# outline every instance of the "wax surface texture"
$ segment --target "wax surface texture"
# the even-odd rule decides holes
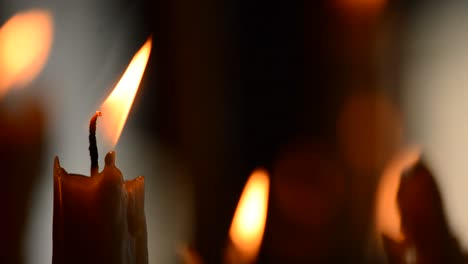
[[[89,177],[81,175],[67,173],[60,165],[57,157],[54,163],[54,195],[53,238],[53,264],[74,263],[144,264],[148,263],[146,223],[144,208],[144,177],[140,176],[132,180],[124,181],[122,173],[115,165],[115,152],[109,152],[105,158],[105,167],[101,172]]]

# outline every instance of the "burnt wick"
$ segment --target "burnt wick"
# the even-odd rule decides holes
[[[89,129],[89,149],[91,161],[91,176],[93,176],[97,174],[99,170],[98,159],[98,153],[96,137],[96,125],[98,116],[102,115],[100,111],[96,111],[96,112],[90,120]]]

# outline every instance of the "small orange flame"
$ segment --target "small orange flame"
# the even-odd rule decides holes
[[[269,178],[267,172],[261,169],[257,169],[252,174],[245,187],[241,197],[232,222],[229,235],[232,242],[241,255],[242,259],[251,261],[255,259],[261,244],[263,236],[266,221],[267,213],[269,189]]]
[[[401,218],[397,202],[397,194],[400,183],[402,173],[414,165],[419,160],[420,154],[419,148],[413,147],[398,154],[386,167],[383,173],[377,190],[376,211],[376,218],[377,230],[379,234],[384,234],[396,241],[402,241],[404,238],[401,232]]]
[[[34,79],[38,74],[46,63],[52,43],[53,35],[53,20],[52,16],[48,11],[39,9],[34,9],[17,14],[9,19],[0,29],[0,97],[10,88],[14,86],[24,86]]]
[[[101,107],[102,116],[101,121],[104,133],[111,143],[113,147],[116,145],[122,131],[140,83],[148,61],[151,50],[152,40],[150,37],[135,55],[118,83],[112,92],[103,103]]]

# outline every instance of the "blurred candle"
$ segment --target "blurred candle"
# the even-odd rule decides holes
[[[420,157],[420,151],[419,147],[411,147],[397,153],[387,164],[384,169],[377,188],[375,210],[375,240],[379,246],[379,250],[382,257],[386,258],[388,263],[402,263],[407,254],[411,259],[412,251],[406,251],[404,241],[405,237],[402,232],[400,208],[398,208],[397,195],[402,177],[417,163]]]
[[[423,161],[418,159],[416,164],[413,158],[412,166],[406,170],[400,181],[396,198],[398,208],[400,212],[400,227],[403,239],[399,241],[389,235],[383,234],[383,243],[386,255],[389,263],[466,263],[467,260],[458,243],[457,239],[452,232],[445,215],[444,204],[436,181],[431,172]]]
[[[22,240],[33,188],[39,175],[40,158],[44,145],[44,114],[37,100],[20,96],[14,103],[10,103],[10,94],[6,94],[13,89],[26,86],[39,74],[46,62],[51,47],[53,31],[53,20],[51,15],[47,10],[36,9],[22,12],[16,14],[0,27],[0,149],[0,165],[2,169],[2,183],[3,189],[0,195],[0,199],[5,202],[2,211],[2,216],[0,220],[0,225],[4,227],[0,244],[0,263],[22,263]]]
[[[269,188],[269,178],[267,172],[261,169],[257,169],[251,175],[245,187],[237,207],[231,226],[229,233],[229,242],[226,251],[226,264],[241,264],[254,263],[256,259],[262,240],[266,222],[267,215]]]
[[[122,174],[115,164],[116,155],[113,151],[108,153],[105,158],[105,167],[100,173],[98,169],[97,150],[95,143],[96,114],[90,122],[91,177],[67,173],[60,165],[58,158],[55,159],[54,168],[53,263],[112,263],[148,263],[146,224],[144,209],[144,177],[140,176],[132,180],[124,181]],[[133,58],[118,84],[102,106],[102,123],[107,136],[115,145],[122,130],[133,100],[147,64],[151,49],[151,38],[144,45]]]
[[[401,231],[401,218],[397,203],[397,194],[402,174],[416,164],[419,159],[420,151],[418,147],[413,147],[400,152],[386,165],[379,183],[378,185],[376,199],[376,229],[379,235],[383,234],[396,241],[402,241],[404,237]]]
[[[418,161],[405,175],[401,180],[397,196],[398,205],[401,215],[401,228],[404,234],[404,256],[406,257],[409,250],[412,251],[413,259],[413,263],[467,263],[462,251],[459,246],[458,241],[452,232],[446,217],[445,212],[444,203],[437,183],[434,176],[424,161]]]

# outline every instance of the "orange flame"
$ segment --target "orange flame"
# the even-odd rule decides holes
[[[124,126],[144,72],[151,52],[152,39],[150,37],[135,55],[118,83],[112,92],[103,103],[101,107],[102,116],[101,121],[104,133],[109,140],[110,140],[113,147],[116,145]]]
[[[402,173],[407,169],[414,165],[418,161],[420,156],[420,152],[419,148],[414,147],[400,153],[386,166],[383,173],[377,190],[376,211],[376,218],[377,230],[380,234],[384,234],[396,241],[402,241],[404,238],[401,232],[401,218],[397,203],[397,195]]]
[[[46,63],[52,43],[53,33],[53,19],[51,14],[45,10],[35,9],[19,13],[9,19],[0,29],[0,96],[6,93],[7,90],[13,86],[24,86],[33,80],[38,74]]]
[[[269,178],[267,173],[265,170],[257,169],[252,174],[245,187],[241,197],[232,222],[230,230],[230,238],[233,244],[239,252],[242,259],[246,260],[247,263],[255,259],[259,249],[263,236],[266,221],[267,213],[269,189]]]

